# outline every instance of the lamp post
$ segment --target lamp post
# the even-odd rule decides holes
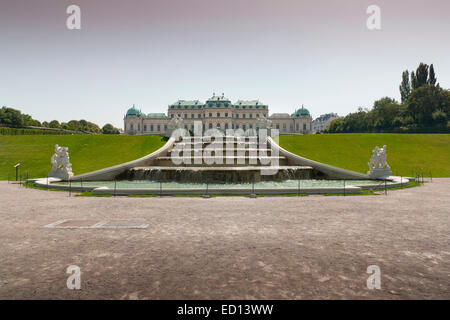
[[[19,163],[14,166],[14,167],[16,171],[16,179],[14,180],[18,181],[18,174],[19,166],[22,164]]]

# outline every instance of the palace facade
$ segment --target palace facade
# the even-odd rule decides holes
[[[286,113],[276,113],[269,116],[269,110],[267,105],[257,100],[239,100],[233,103],[222,94],[221,96],[214,95],[204,103],[197,100],[180,100],[168,106],[167,116],[165,113],[156,113],[144,114],[134,106],[128,110],[124,118],[124,132],[127,134],[150,135],[168,135],[169,123],[173,118],[177,117],[181,118],[185,129],[194,131],[194,121],[201,121],[203,125],[204,130],[215,128],[223,130],[230,129],[242,129],[246,131],[250,129],[258,130],[258,120],[262,118],[269,118],[272,122],[272,128],[279,129],[280,134],[308,134],[312,132],[312,119],[308,110],[302,107],[290,115]]]

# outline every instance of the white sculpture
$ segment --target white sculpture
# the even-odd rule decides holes
[[[392,174],[390,167],[387,162],[387,158],[386,151],[387,146],[385,145],[380,149],[377,145],[373,151],[373,154],[368,164],[370,169],[368,173],[370,177],[376,179],[391,176]]]
[[[168,125],[168,129],[166,133],[166,136],[170,136],[174,130],[183,128],[183,119],[177,115],[169,121]]]
[[[52,169],[48,176],[50,177],[54,177],[66,180],[73,177],[72,166],[69,159],[68,147],[60,147],[57,143],[55,146],[55,154],[51,157]]]
[[[262,117],[257,120],[257,126],[261,129],[271,129],[272,127],[272,121],[270,120],[266,117]]]

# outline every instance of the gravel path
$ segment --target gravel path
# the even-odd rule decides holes
[[[388,192],[388,196],[346,196],[266,197],[254,199],[239,197],[223,197],[207,199],[189,197],[165,198],[136,198],[68,197],[68,193],[27,189],[0,181],[0,299],[87,299],[314,299],[398,299],[403,298],[450,299],[450,179],[436,179],[424,186]],[[47,229],[45,225],[63,219],[88,219],[96,221],[112,219],[137,219],[150,225],[145,229]],[[66,286],[66,269],[70,264],[81,267],[81,290],[69,290]],[[369,290],[366,286],[368,265],[378,265],[381,270],[381,290]]]

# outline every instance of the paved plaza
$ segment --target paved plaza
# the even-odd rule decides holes
[[[267,197],[253,199],[242,197],[221,197],[206,199],[195,197],[70,197],[64,192],[29,189],[0,181],[0,299],[295,299],[450,299],[450,179],[435,179],[423,186],[388,192],[388,196],[345,196]],[[72,264],[81,268],[81,290],[68,290],[66,269]],[[381,271],[381,289],[369,290],[366,285],[368,265],[378,265]],[[98,226],[90,228],[76,228],[82,224]]]

